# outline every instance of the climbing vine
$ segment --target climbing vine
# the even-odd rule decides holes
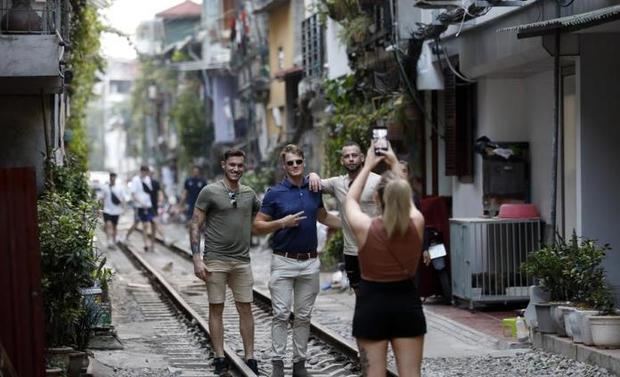
[[[96,72],[104,68],[104,60],[100,53],[100,37],[104,28],[96,9],[84,0],[71,0],[73,11],[69,33],[69,39],[71,46],[68,62],[68,67],[72,72],[73,78],[68,88],[70,96],[70,115],[67,121],[67,128],[71,136],[67,148],[67,152],[74,156],[78,168],[83,171],[87,171],[88,155],[88,148],[85,122],[87,105],[93,94],[92,90],[96,77]]]

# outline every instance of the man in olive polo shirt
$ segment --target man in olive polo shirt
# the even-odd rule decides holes
[[[253,298],[253,280],[249,252],[253,219],[260,208],[260,202],[252,188],[238,183],[244,171],[245,152],[235,149],[229,149],[224,153],[221,163],[225,175],[223,179],[205,186],[198,195],[190,224],[190,238],[194,264],[195,275],[206,282],[209,304],[209,328],[215,352],[215,373],[219,375],[227,373],[228,365],[224,355],[223,336],[224,331],[223,314],[227,285],[231,288],[239,315],[240,331],[244,346],[246,364],[258,375],[257,361],[254,357],[254,321],[251,309]],[[200,250],[200,229],[204,223],[205,236],[204,259]]]

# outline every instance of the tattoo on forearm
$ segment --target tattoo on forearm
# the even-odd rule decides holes
[[[362,374],[364,377],[368,376],[369,362],[367,352],[364,348],[360,347],[360,366]]]
[[[202,219],[198,212],[195,210],[190,223],[190,242],[192,253],[192,255],[196,255],[200,254],[200,228],[202,223]]]
[[[191,245],[192,255],[196,255],[200,254],[200,243],[198,242],[192,242]]]

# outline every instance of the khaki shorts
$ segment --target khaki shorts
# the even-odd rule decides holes
[[[221,304],[225,302],[226,294],[226,286],[229,286],[236,302],[245,303],[249,303],[253,302],[253,275],[249,262],[231,261],[212,260],[204,262],[210,274],[206,284],[207,288],[208,300],[210,304]]]

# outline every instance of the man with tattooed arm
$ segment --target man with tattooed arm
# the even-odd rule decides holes
[[[253,219],[260,208],[260,202],[255,193],[250,187],[240,184],[240,179],[244,171],[245,153],[237,149],[229,149],[222,155],[221,166],[224,172],[223,179],[205,186],[198,195],[190,224],[190,239],[193,258],[195,276],[206,282],[209,305],[209,328],[215,352],[214,366],[216,375],[228,375],[228,363],[224,354],[224,334],[223,313],[227,284],[232,291],[239,316],[240,331],[244,346],[246,364],[258,375],[257,361],[254,357],[254,321],[251,309],[253,298],[253,280],[249,252]],[[204,256],[200,249],[200,235],[203,224],[205,237]]]

